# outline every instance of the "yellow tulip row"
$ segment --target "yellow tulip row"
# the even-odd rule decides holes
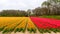
[[[13,31],[16,26],[18,26],[18,23],[19,25],[21,21],[25,19],[23,18],[19,18],[18,20],[9,25],[4,28],[3,32],[4,32],[8,31],[6,32]],[[19,19],[20,19],[20,20],[19,21]]]
[[[35,32],[36,31],[36,27],[35,26],[31,20],[32,19],[28,18],[27,29],[28,31],[33,32],[31,31]]]
[[[7,17],[0,17],[0,31],[2,31],[5,27],[14,23],[20,20],[19,18],[15,18]],[[21,18],[21,17],[20,16],[20,18]]]
[[[2,31],[3,29],[3,33],[6,32],[13,32],[11,31],[18,32],[23,31],[23,33],[26,29],[26,27],[28,31],[31,32],[35,32],[36,30],[36,28],[32,21],[31,21],[29,17],[0,17],[0,30]]]
[[[17,32],[23,31],[24,32],[26,28],[27,20],[27,18],[26,18],[15,28],[15,32],[16,32],[19,31]]]
[[[1,19],[0,17],[0,27],[3,27],[11,24],[19,20],[20,19],[10,18],[3,18]]]

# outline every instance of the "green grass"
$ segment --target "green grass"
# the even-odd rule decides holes
[[[46,16],[41,16],[39,17],[50,18],[59,19],[60,21],[60,15],[56,15],[48,16],[44,15]]]

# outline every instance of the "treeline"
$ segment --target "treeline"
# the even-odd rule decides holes
[[[0,16],[5,16],[9,17],[7,16],[12,17],[14,16],[17,17],[15,16],[19,17],[17,16],[23,17],[24,16],[28,16],[26,11],[20,10],[4,10],[0,12]]]
[[[30,16],[36,16],[49,15],[60,15],[60,0],[46,0],[48,1],[44,1],[41,6],[42,7],[38,7],[36,8],[31,10],[31,9],[26,10],[28,11],[20,10],[3,10],[0,12],[0,16],[21,16],[19,17],[23,16],[27,16],[25,17]]]
[[[44,7],[43,8],[40,7],[36,8],[32,10],[30,10],[30,9],[26,11],[22,10],[4,10],[0,11],[0,16],[5,16],[9,17],[7,16],[11,17],[15,16],[16,17],[23,17],[26,16],[24,17],[31,16],[37,16],[50,15],[60,15],[60,11],[56,11],[55,9],[50,10],[49,8],[50,13],[49,11],[48,13],[48,8]],[[60,9],[60,8],[59,7],[59,9]]]
[[[42,8],[39,7],[33,10],[33,14],[37,16],[48,15],[60,15],[60,7],[55,9],[56,8],[49,9],[46,7],[44,7]],[[56,11],[56,9],[57,9],[57,10]]]
[[[60,0],[46,0],[48,1],[44,1],[41,6],[42,7],[35,8],[33,11],[33,12],[36,16],[45,15],[60,15]]]

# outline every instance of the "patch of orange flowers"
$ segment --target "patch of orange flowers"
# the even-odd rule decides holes
[[[3,33],[8,32],[12,32],[12,31],[16,32],[20,32],[20,31],[24,32],[26,29],[31,32],[35,32],[36,30],[36,28],[32,21],[31,21],[29,17],[0,17],[0,31],[3,31]]]

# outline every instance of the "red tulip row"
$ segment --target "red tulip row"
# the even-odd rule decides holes
[[[48,30],[53,29],[60,29],[60,20],[51,19],[47,18],[43,18],[31,17],[31,19],[33,22],[38,28],[39,29],[50,29]]]

